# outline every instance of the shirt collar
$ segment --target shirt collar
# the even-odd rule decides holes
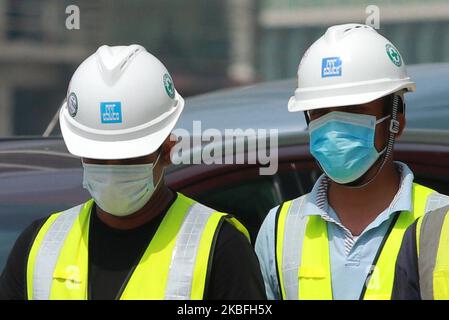
[[[412,196],[412,189],[414,177],[413,173],[407,165],[401,162],[394,162],[400,174],[400,186],[398,191],[387,209],[386,209],[373,221],[369,227],[373,229],[376,225],[380,225],[383,221],[388,220],[393,213],[400,211],[413,211]],[[311,192],[307,196],[304,213],[305,216],[314,215],[325,216],[330,217],[335,220],[339,221],[337,214],[329,207],[327,196],[327,187],[329,183],[329,178],[323,173],[316,182]]]

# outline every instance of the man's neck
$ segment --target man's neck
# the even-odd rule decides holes
[[[353,235],[360,235],[371,222],[389,206],[399,189],[400,185],[400,175],[393,161],[389,161],[374,179],[367,185],[361,188],[351,188],[340,185],[334,182],[330,182],[328,193],[328,199],[329,203],[338,215],[341,222],[344,226],[350,230]],[[373,176],[378,169],[375,165],[366,175],[367,180]]]
[[[145,206],[136,212],[128,216],[122,217],[117,217],[105,212],[97,206],[97,215],[102,222],[111,227],[116,229],[127,230],[136,228],[150,221],[157,216],[166,212],[176,197],[176,193],[170,189],[161,181],[160,185],[154,192],[150,199]]]

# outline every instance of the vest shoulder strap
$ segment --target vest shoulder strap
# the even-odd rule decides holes
[[[425,212],[429,212],[449,205],[449,196],[436,192],[432,192],[427,199],[425,210]]]
[[[192,280],[194,277],[196,261],[198,257],[201,259],[202,255],[198,255],[200,247],[200,243],[205,232],[210,230],[210,234],[204,235],[209,238],[208,243],[211,243],[214,234],[219,221],[224,214],[218,214],[213,222],[209,220],[215,211],[199,203],[194,203],[189,209],[188,213],[185,217],[176,240],[170,265],[165,292],[165,299],[170,300],[185,300],[191,298]],[[203,271],[207,271],[207,264],[203,266]],[[208,230],[207,227],[208,223],[210,225]]]
[[[172,300],[203,299],[208,275],[210,270],[215,243],[221,224],[225,219],[241,232],[249,239],[249,234],[246,228],[234,217],[225,213],[219,212],[200,203],[193,201],[187,213],[177,236],[170,265],[165,292],[165,299]],[[191,200],[179,193],[178,197]]]
[[[404,211],[400,213],[391,226],[384,238],[366,281],[362,291],[361,298],[369,300],[390,300],[392,294],[394,279],[394,271],[396,262],[400,249],[404,235],[408,227],[417,219],[424,215],[426,208],[432,205],[432,196],[436,194],[434,190],[413,182],[412,201],[413,199],[413,212]]]
[[[83,204],[79,205],[62,212],[51,215],[43,225],[34,241],[28,257],[27,268],[27,291],[28,299],[39,300],[45,300],[50,298],[50,294],[53,275],[58,259],[61,250],[66,238],[79,214],[87,207],[92,204],[91,200]]]
[[[298,276],[299,282],[299,299],[304,300],[332,300],[333,296],[331,278],[331,274],[329,241],[327,229],[327,222],[320,216],[314,215],[309,217],[303,242],[301,263],[299,267],[299,272]]]
[[[449,205],[449,196],[434,191],[427,197],[426,204],[424,209],[424,213],[427,213]],[[416,235],[417,247],[417,253],[419,257],[420,251],[420,246],[419,242],[422,223],[424,218],[420,217],[417,221]]]
[[[276,257],[279,282],[283,299],[292,300],[298,299],[299,290],[298,275],[298,270],[301,263],[301,252],[308,219],[304,214],[304,208],[303,203],[308,195],[304,195],[291,201],[286,202],[280,206],[276,224],[277,225],[276,236]]]
[[[441,207],[429,212],[424,216],[418,220],[416,231],[416,236],[418,255],[418,259],[419,279],[421,295],[422,299],[427,300],[433,299],[442,291],[437,288],[438,284],[434,281],[434,277],[439,273],[445,273],[445,277],[440,278],[438,283],[445,284],[449,279],[449,206]],[[449,299],[449,291],[445,297]]]

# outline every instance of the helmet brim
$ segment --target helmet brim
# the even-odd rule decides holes
[[[174,128],[179,118],[184,107],[184,101],[180,95],[176,92],[175,98],[177,101],[176,109],[159,127],[149,131],[145,130],[136,133],[133,138],[125,140],[116,140],[105,137],[105,139],[96,139],[91,135],[84,135],[71,125],[67,119],[70,116],[65,105],[63,105],[60,111],[59,118],[61,131],[68,150],[72,154],[79,157],[86,158],[104,160],[114,160],[135,158],[148,155],[156,151],[170,134]]]
[[[291,112],[307,111],[326,108],[346,106],[365,104],[388,95],[402,90],[409,91],[415,91],[416,87],[414,82],[410,81],[400,81],[392,82],[378,83],[374,86],[371,83],[369,91],[361,86],[359,88],[349,87],[337,88],[325,94],[328,96],[321,95],[317,92],[310,93],[308,92],[296,92],[294,96],[291,97],[288,103],[288,110]],[[313,97],[320,96],[317,98]]]

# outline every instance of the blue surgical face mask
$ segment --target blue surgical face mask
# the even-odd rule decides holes
[[[386,147],[379,153],[374,145],[376,125],[382,122],[391,116],[385,117],[376,121],[376,117],[369,115],[334,111],[327,114],[315,120],[311,121],[309,125],[310,143],[310,149],[311,153],[320,164],[326,175],[334,181],[340,184],[345,184],[353,182],[365,174],[382,154],[386,151]]]
[[[88,190],[97,205],[104,211],[115,216],[121,217],[130,215],[141,209],[150,199],[156,187],[153,181],[153,170],[157,159],[155,163],[132,165],[113,165],[93,164],[83,163],[84,170],[83,187]]]

